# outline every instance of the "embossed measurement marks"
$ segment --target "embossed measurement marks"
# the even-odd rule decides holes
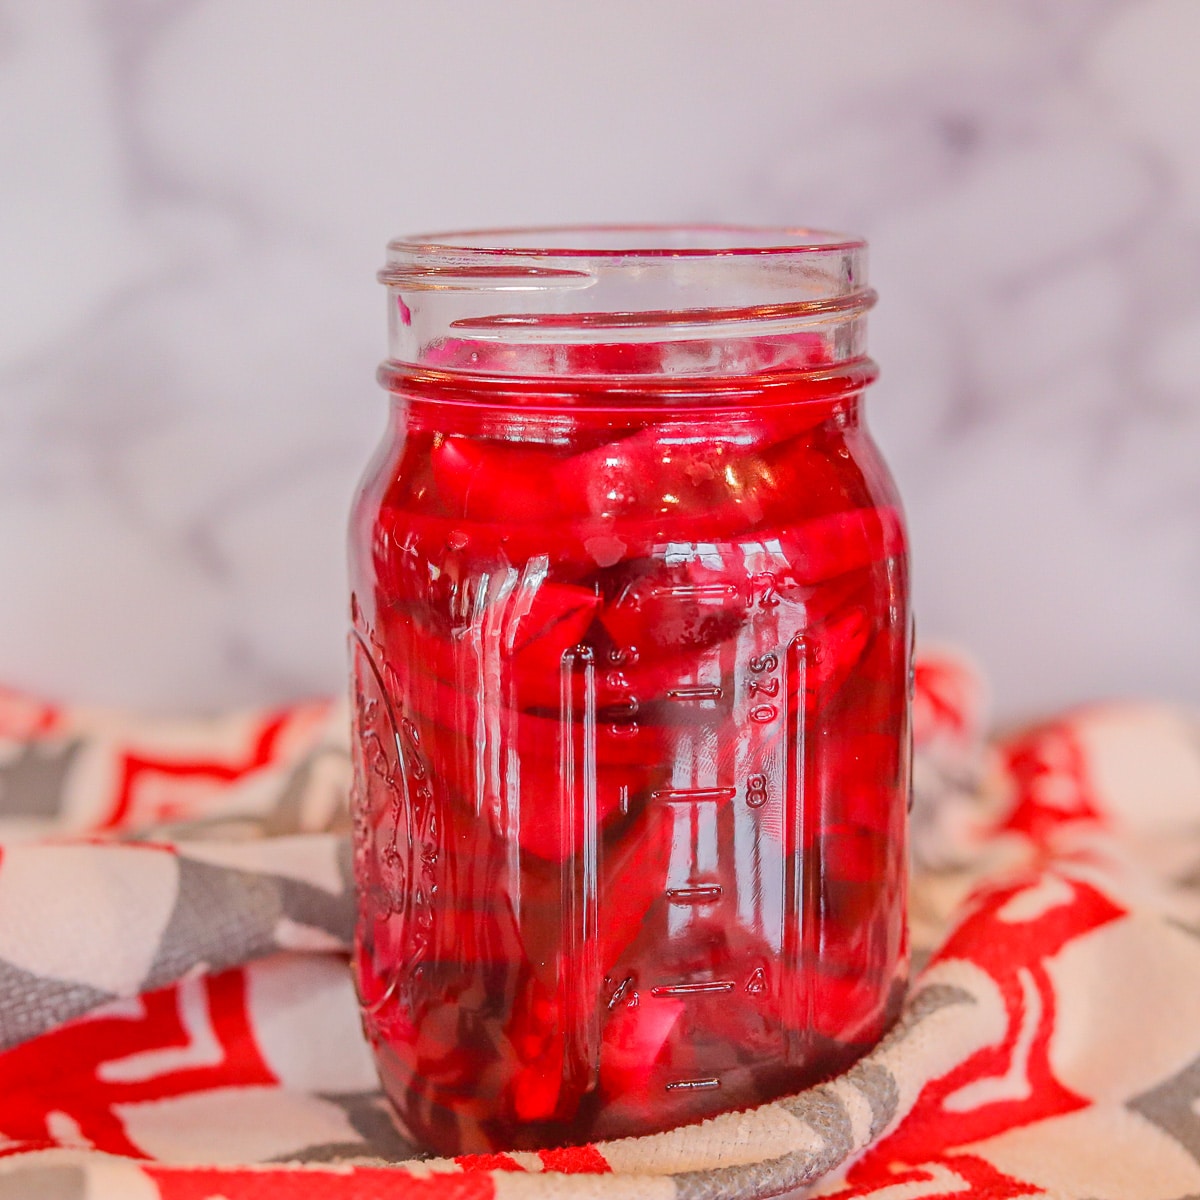
[[[783,649],[743,659],[739,670],[718,681],[680,680],[659,694],[659,699],[701,714],[723,703],[734,703],[754,744],[765,734],[767,746],[776,746],[779,723],[786,719],[792,703]],[[749,962],[720,978],[686,977],[656,981],[639,993],[635,974],[605,981],[604,999],[609,1009],[658,1002],[701,1004],[724,996],[733,1004],[758,1001],[771,990],[767,966]],[[664,786],[651,791],[650,802],[684,807],[695,840],[698,829],[712,829],[712,809],[742,798],[750,811],[765,808],[780,781],[778,767],[751,757],[750,773],[730,785],[721,784]],[[650,588],[630,600],[636,606],[648,599],[705,608],[749,607],[752,617],[772,618],[781,601],[774,575],[763,573],[751,577],[748,587],[717,583],[665,585]],[[680,864],[682,879],[664,892],[667,903],[675,909],[711,909],[736,900],[711,878],[711,870],[700,867],[700,858]],[[636,664],[640,656],[635,646],[609,651],[610,669],[606,682],[617,703],[623,704],[629,718],[637,717],[639,705],[621,668]],[[669,1093],[707,1092],[722,1088],[719,1074],[669,1080],[660,1085]]]
[[[721,686],[711,685],[697,685],[671,688],[666,693],[666,699],[678,701],[691,701],[720,700],[724,694]]]

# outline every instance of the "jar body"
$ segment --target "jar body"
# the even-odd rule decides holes
[[[895,490],[860,415],[865,374],[824,378],[744,377],[735,400],[675,405],[655,393],[593,408],[458,382],[452,390],[396,379],[389,430],[359,493],[351,524],[355,851],[360,897],[355,963],[365,1024],[387,1093],[411,1136],[441,1153],[544,1146],[648,1132],[790,1093],[847,1066],[880,1036],[897,1011],[906,971],[905,895],[910,627],[904,532]]]

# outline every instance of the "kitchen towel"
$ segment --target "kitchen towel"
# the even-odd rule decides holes
[[[1097,703],[985,741],[981,681],[959,655],[928,651],[916,666],[912,918],[915,976],[901,1021],[883,1043],[846,1074],[793,1097],[662,1134],[567,1149],[423,1160],[390,1123],[360,1031],[346,954],[353,923],[347,812],[347,715],[324,703],[199,721],[168,721],[57,707],[0,691],[0,1200],[221,1200],[396,1197],[653,1197],[706,1200],[809,1194],[900,1200],[928,1196],[1171,1199],[1200,1196],[1200,717],[1153,703]]]

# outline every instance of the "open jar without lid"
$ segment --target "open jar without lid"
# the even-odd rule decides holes
[[[790,1093],[847,1066],[880,1036],[896,1013],[906,973],[905,891],[910,631],[905,530],[894,486],[862,419],[862,397],[876,370],[865,354],[865,247],[861,240],[806,230],[650,227],[478,232],[394,242],[381,277],[389,295],[390,356],[379,374],[392,399],[387,429],[355,502],[350,531],[355,858],[360,895],[355,964],[365,1024],[388,1096],[410,1136],[439,1153],[539,1147],[647,1132]]]

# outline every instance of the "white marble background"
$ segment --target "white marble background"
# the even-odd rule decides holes
[[[1194,0],[587,0],[8,0],[0,19],[0,680],[68,698],[191,710],[341,688],[343,512],[385,412],[372,372],[384,349],[384,298],[373,277],[388,235],[431,228],[542,221],[724,219],[828,225],[866,232],[883,301],[872,324],[873,348],[885,371],[870,408],[907,500],[914,535],[922,632],[970,645],[988,667],[1003,716],[1114,692],[1200,699],[1200,5]]]

